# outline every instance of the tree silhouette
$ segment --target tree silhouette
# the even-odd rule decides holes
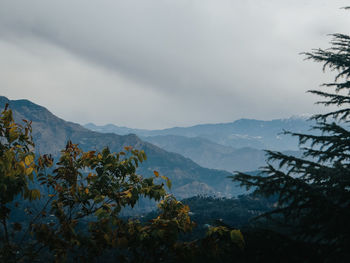
[[[307,59],[323,63],[323,70],[329,70],[336,73],[334,81],[321,85],[328,90],[309,90],[310,93],[320,96],[324,99],[317,103],[327,106],[336,106],[336,109],[324,114],[318,114],[311,117],[315,124],[311,127],[317,133],[311,134],[303,134],[286,131],[285,133],[299,138],[300,147],[303,152],[303,156],[298,158],[273,151],[267,151],[268,160],[266,167],[261,169],[261,173],[255,176],[237,172],[232,178],[248,188],[253,188],[256,195],[271,196],[276,196],[278,200],[277,207],[263,216],[274,220],[288,227],[287,233],[294,238],[317,247],[323,254],[326,262],[341,258],[350,258],[349,250],[350,240],[350,133],[349,129],[350,109],[350,36],[342,34],[333,34],[330,49],[316,49],[304,54]]]

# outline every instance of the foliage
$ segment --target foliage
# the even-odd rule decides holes
[[[25,126],[16,125],[12,119],[12,113],[6,106],[0,118],[0,175],[0,220],[3,232],[3,234],[0,238],[2,246],[0,248],[0,259],[9,258],[13,256],[14,251],[12,248],[11,237],[23,227],[17,222],[15,222],[10,226],[8,220],[9,219],[11,210],[8,204],[15,201],[17,195],[21,195],[24,200],[34,200],[40,198],[40,193],[38,189],[30,189],[30,183],[33,182],[36,166],[34,162],[34,154],[30,151],[34,144],[31,137],[31,127],[29,122],[25,121]]]
[[[170,189],[172,181],[155,171],[153,177],[145,178],[137,174],[136,170],[139,164],[146,160],[145,152],[128,147],[118,153],[111,153],[107,147],[101,151],[83,151],[69,140],[56,165],[50,154],[37,157],[33,154],[34,144],[31,135],[31,123],[26,120],[24,128],[14,122],[11,110],[5,108],[1,115],[0,124],[0,172],[0,214],[1,218],[0,237],[0,262],[19,262],[36,261],[73,262],[82,261],[92,262],[96,260],[126,262],[176,262],[181,259],[193,262],[210,254],[213,259],[229,251],[242,251],[244,244],[243,237],[239,230],[222,227],[211,229],[205,239],[188,242],[180,242],[179,235],[191,231],[194,225],[189,216],[189,207],[178,201],[172,196],[167,194],[163,183],[157,184],[155,180],[163,179]],[[160,215],[146,222],[141,222],[135,218],[127,219],[119,216],[124,207],[132,207],[142,198],[159,201]]]
[[[267,167],[263,168],[260,175],[254,176],[239,172],[232,178],[248,188],[253,188],[255,194],[267,196],[278,195],[278,206],[272,211],[264,215],[288,226],[292,236],[306,243],[318,246],[323,253],[325,261],[332,261],[341,257],[349,259],[348,248],[350,244],[350,155],[350,136],[349,125],[350,110],[349,106],[350,100],[350,37],[342,34],[334,34],[330,49],[325,50],[319,49],[305,54],[307,58],[324,64],[323,69],[329,69],[336,72],[335,82],[323,84],[326,88],[332,88],[335,92],[328,92],[316,90],[309,91],[326,99],[317,103],[327,106],[337,106],[337,109],[328,113],[314,115],[311,119],[315,120],[316,124],[312,129],[320,131],[320,135],[315,135],[287,132],[286,133],[298,137],[304,157],[298,158],[283,154],[279,152],[267,151],[268,157]]]
[[[194,230],[184,236],[184,240],[198,239],[204,237],[206,233],[211,226],[228,226],[237,229],[243,229],[248,225],[252,224],[251,219],[267,211],[271,210],[275,201],[274,199],[268,200],[264,198],[257,198],[250,195],[243,195],[236,198],[217,198],[209,196],[197,196],[182,200],[182,202],[190,207],[190,214],[192,219],[196,222],[197,226]]]

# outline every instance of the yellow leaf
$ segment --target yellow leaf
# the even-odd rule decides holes
[[[27,155],[25,158],[25,164],[28,166],[30,166],[34,160],[33,156],[31,155]]]
[[[22,160],[19,164],[22,168],[25,168],[25,164]]]
[[[129,198],[133,197],[132,196],[131,190],[126,190],[128,191],[124,191],[125,197]]]
[[[89,189],[87,187],[85,190],[86,195],[87,194],[89,193]]]
[[[157,177],[159,177],[159,173],[157,171],[153,171],[154,175]]]
[[[41,194],[39,190],[35,189],[31,190],[30,191],[30,200],[35,200],[40,198],[41,196]]]
[[[167,177],[166,183],[168,188],[171,189],[172,185],[171,180],[168,178]]]
[[[245,244],[245,242],[242,234],[240,230],[231,230],[230,235],[231,239],[239,248],[243,249]]]
[[[33,168],[32,167],[28,167],[30,168],[27,168],[25,172],[28,177],[33,171]]]
[[[132,150],[132,146],[126,146],[123,148],[127,151],[128,151]]]

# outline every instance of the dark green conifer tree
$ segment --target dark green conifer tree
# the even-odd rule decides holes
[[[299,138],[300,147],[303,151],[303,156],[299,158],[272,151],[267,151],[268,160],[266,167],[262,167],[260,175],[254,176],[238,172],[233,176],[233,180],[239,182],[245,187],[254,189],[255,194],[266,196],[274,196],[278,198],[278,203],[274,210],[264,215],[270,218],[279,220],[288,226],[291,238],[316,246],[318,251],[324,255],[325,262],[332,262],[336,259],[346,260],[350,258],[350,133],[349,125],[350,119],[350,36],[343,34],[333,34],[330,49],[317,49],[305,54],[306,58],[323,64],[323,70],[329,70],[336,73],[334,81],[322,85],[326,90],[309,90],[310,93],[321,96],[323,100],[317,103],[327,106],[333,106],[330,112],[312,116],[313,128],[316,132],[311,134],[303,134],[291,132],[286,133]]]

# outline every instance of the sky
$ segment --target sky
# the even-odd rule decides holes
[[[314,105],[318,98],[305,92],[311,89],[317,89],[321,83],[332,80],[332,74],[323,72],[320,64],[305,60],[301,52],[310,51],[314,48],[328,48],[331,33],[349,33],[350,13],[340,8],[347,5],[348,1],[340,0],[149,0],[98,0],[57,0],[53,1],[41,0],[0,0],[0,94],[11,99],[28,99],[47,108],[61,118],[83,124],[90,122],[100,125],[108,123],[135,128],[157,129],[178,126],[188,126],[203,123],[230,122],[240,118],[270,119],[281,118],[324,111],[324,109]]]

